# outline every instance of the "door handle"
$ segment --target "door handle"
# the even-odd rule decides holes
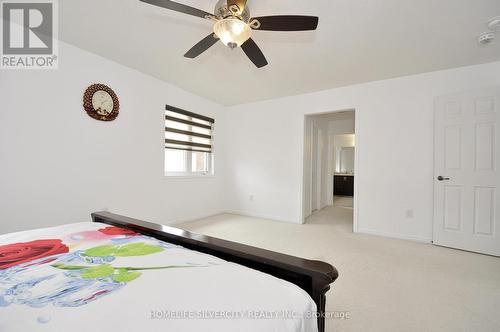
[[[448,177],[444,177],[440,175],[440,176],[437,177],[437,180],[440,181],[448,181],[451,179]]]

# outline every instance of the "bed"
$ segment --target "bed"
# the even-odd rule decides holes
[[[92,222],[63,225],[55,227],[0,235],[0,331],[119,331],[280,331],[293,332],[325,331],[325,294],[338,276],[336,269],[327,263],[299,258],[185,231],[171,227],[138,220],[106,212],[92,213]]]

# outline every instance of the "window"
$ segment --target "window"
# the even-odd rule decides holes
[[[208,117],[183,110],[169,105],[167,105],[165,115],[165,175],[170,176],[213,175],[213,157],[212,148],[214,119]]]

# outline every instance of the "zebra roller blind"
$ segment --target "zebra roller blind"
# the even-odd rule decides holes
[[[213,128],[215,120],[211,118],[184,110],[170,105],[166,105],[165,118],[165,149],[212,153],[212,146]]]

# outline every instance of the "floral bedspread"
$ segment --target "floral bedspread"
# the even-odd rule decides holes
[[[98,223],[81,223],[17,233],[0,235],[0,331],[107,331],[140,329],[144,331],[251,331],[316,331],[315,305],[311,298],[302,290],[294,285],[273,277],[214,257],[177,246],[125,229]]]

